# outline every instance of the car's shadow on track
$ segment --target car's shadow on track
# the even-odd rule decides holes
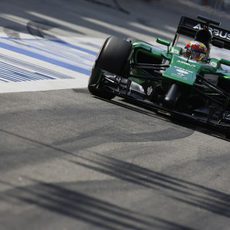
[[[186,119],[182,119],[179,117],[171,117],[169,114],[160,112],[146,105],[142,105],[144,104],[139,102],[138,101],[126,99],[114,100],[108,100],[94,96],[97,99],[128,109],[142,114],[145,115],[156,118],[163,121],[175,124],[182,127],[187,128],[193,131],[194,132],[195,131],[208,135],[230,142],[230,138],[225,136],[227,135],[226,134],[220,131],[213,128],[207,127],[201,124],[198,124],[194,121],[193,121]]]

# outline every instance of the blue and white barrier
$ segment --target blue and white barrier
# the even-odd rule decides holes
[[[20,36],[20,39],[3,37],[0,38],[0,93],[13,92],[37,91],[48,90],[74,88],[83,88],[87,87],[88,79],[97,54],[104,39],[86,38],[72,38],[50,39],[36,38],[28,35]]]

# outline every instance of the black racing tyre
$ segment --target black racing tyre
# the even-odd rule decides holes
[[[230,93],[230,80],[228,79],[223,78],[225,77],[219,77],[218,82],[218,87],[219,87],[225,91],[225,92]]]
[[[107,38],[99,54],[94,66],[89,80],[88,87],[89,92],[94,95],[100,97],[107,99],[111,99],[116,96],[111,92],[105,91],[102,86],[100,88],[100,84],[103,80],[103,75],[102,70],[108,71],[109,72],[115,75],[125,76],[126,75],[128,70],[127,66],[129,66],[129,59],[132,49],[132,44],[129,42],[125,40],[114,37],[111,37]]]
[[[225,131],[225,138],[230,140],[230,130],[226,130],[228,131]]]
[[[129,42],[125,40],[119,38],[113,37],[111,37],[107,39],[105,44],[101,52],[100,53],[96,62],[96,67],[107,71],[116,75],[124,75],[126,70],[126,67],[128,63],[130,54],[132,50],[132,44]]]

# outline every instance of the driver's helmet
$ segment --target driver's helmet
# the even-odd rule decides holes
[[[186,44],[185,49],[185,57],[187,57],[193,60],[198,61],[203,61],[207,58],[208,54],[208,50],[206,46],[202,43],[197,41],[190,41],[190,42]]]

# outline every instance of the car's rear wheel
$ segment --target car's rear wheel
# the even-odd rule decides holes
[[[90,93],[96,96],[104,98],[109,100],[115,97],[113,93],[108,91],[104,88],[103,87],[102,83],[104,79],[103,70],[115,75],[123,76],[127,74],[127,66],[129,66],[129,57],[131,53],[132,49],[132,47],[131,43],[125,40],[114,37],[109,37],[105,42],[100,52],[93,68],[92,71],[89,81],[88,85],[88,89]]]

